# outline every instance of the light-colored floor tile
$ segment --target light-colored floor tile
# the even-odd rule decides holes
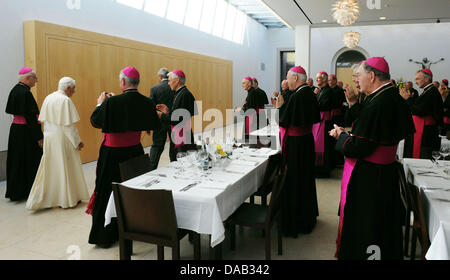
[[[70,209],[53,208],[33,212],[25,209],[25,202],[11,202],[4,198],[6,189],[4,180],[0,185],[0,259],[67,259],[79,256],[83,260],[119,260],[119,248],[117,243],[107,250],[87,243],[91,224],[92,217],[85,214],[86,202],[81,203],[77,207]],[[336,169],[333,173],[331,179],[316,179],[319,215],[317,224],[313,232],[307,235],[300,235],[297,239],[283,237],[283,256],[277,256],[277,245],[275,231],[272,235],[272,259],[306,259],[310,260],[321,259],[334,260],[335,241],[337,236],[338,218],[337,214],[340,194],[340,180],[342,169]],[[228,237],[224,242],[222,251],[224,259],[264,259],[264,239],[259,231],[248,229],[236,230],[236,251],[230,251]],[[134,252],[131,259],[142,260],[157,260],[156,245],[134,242]],[[83,165],[83,169],[90,192],[94,191],[96,162],[92,162]],[[193,247],[186,237],[180,243],[181,259],[193,259]],[[209,259],[209,237],[202,234],[201,241],[203,259]],[[165,165],[169,162],[168,149],[167,143],[158,166]],[[171,259],[171,248],[165,248],[165,259]],[[150,148],[145,148],[145,153],[149,152]],[[218,132],[215,137],[223,135]]]

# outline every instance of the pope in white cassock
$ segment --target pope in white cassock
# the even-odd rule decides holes
[[[47,96],[44,100],[39,118],[40,122],[44,123],[44,139],[43,154],[37,174],[26,205],[26,209],[33,210],[56,207],[68,208],[76,206],[82,200],[89,200],[89,194],[81,164],[79,152],[84,146],[80,139],[75,123],[80,120],[78,113],[70,97],[75,93],[75,82],[72,78],[64,77],[59,81],[58,91]]]

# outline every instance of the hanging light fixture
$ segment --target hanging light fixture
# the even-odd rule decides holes
[[[346,26],[353,24],[357,19],[360,11],[359,2],[355,0],[341,0],[336,2],[333,6],[332,10],[333,12],[333,16],[337,23],[341,25]]]
[[[354,48],[359,44],[360,40],[360,33],[351,31],[344,34],[344,38],[343,41],[345,45],[349,48]]]

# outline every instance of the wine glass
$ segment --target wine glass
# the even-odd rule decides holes
[[[437,161],[441,156],[440,152],[438,151],[432,151],[432,157],[434,160],[435,166],[438,167],[438,165]]]
[[[176,158],[179,163],[180,173],[183,173],[184,171],[184,162],[186,159],[187,154],[184,152],[178,152],[176,156]]]
[[[445,160],[448,155],[449,157],[450,152],[450,148],[449,147],[445,147],[443,146],[441,147],[439,152],[442,157],[443,160]]]

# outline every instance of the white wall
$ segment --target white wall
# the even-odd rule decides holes
[[[450,78],[450,37],[448,36],[450,28],[450,23],[444,23],[436,24],[427,24],[390,25],[374,26],[357,26],[349,28],[314,28],[311,32],[311,75],[313,76],[321,71],[327,71],[329,74],[334,72],[334,66],[332,66],[332,60],[337,51],[344,47],[342,39],[345,32],[352,30],[361,33],[361,41],[359,46],[368,52],[371,57],[376,56],[384,56],[390,65],[391,77],[396,80],[401,77],[408,81],[409,80],[414,81],[415,72],[422,66],[409,62],[409,58],[420,62],[425,56],[430,60],[435,61],[443,57],[445,61],[432,65],[431,69],[434,75],[434,80],[441,80],[444,78]]]
[[[266,73],[260,70],[260,63],[268,61],[267,31],[265,27],[251,19],[247,17],[247,28],[243,45],[237,44],[146,13],[141,11],[118,4],[111,0],[81,0],[81,10],[71,10],[66,7],[66,0],[10,0],[1,2],[2,12],[0,19],[0,32],[2,39],[0,46],[1,59],[0,64],[0,104],[5,108],[9,92],[17,81],[17,71],[24,66],[24,45],[23,22],[27,20],[38,20],[139,41],[226,59],[233,61],[233,100],[234,106],[242,104],[245,96],[241,88],[241,78],[248,75],[260,77],[261,84],[265,86]],[[0,115],[0,151],[6,150],[9,132],[9,127],[12,119],[2,108]]]
[[[276,29],[269,29],[267,32],[268,35],[266,44],[268,49],[268,56],[267,60],[266,67],[265,79],[260,81],[260,87],[265,90],[269,97],[271,96],[273,91],[280,89],[280,84],[281,82],[279,77],[280,69],[280,50],[295,50],[295,31],[288,28],[278,28]]]

